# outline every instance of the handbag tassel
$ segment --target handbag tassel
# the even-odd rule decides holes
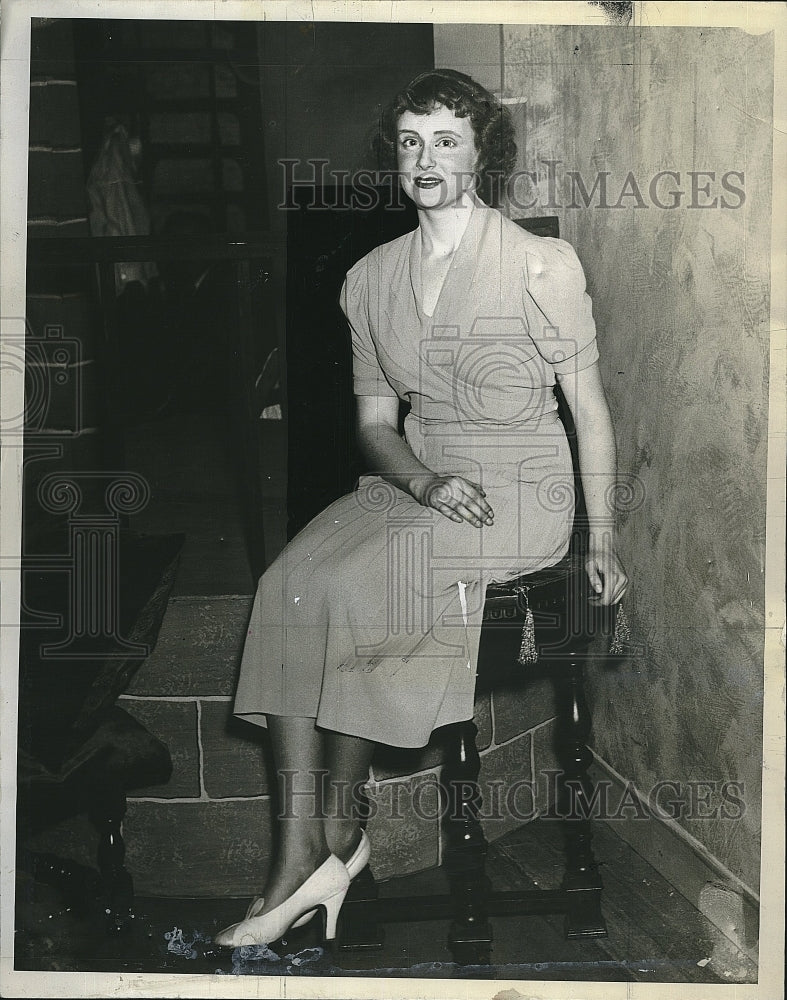
[[[631,634],[628,620],[621,602],[618,606],[615,623],[614,633],[609,651],[610,655],[623,655],[631,640]]]
[[[538,660],[538,653],[536,645],[535,626],[534,616],[529,604],[527,597],[527,587],[522,587],[518,589],[519,595],[524,598],[526,606],[526,612],[523,626],[521,644],[518,659],[519,664],[525,666],[535,664]]]

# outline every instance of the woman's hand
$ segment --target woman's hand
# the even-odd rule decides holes
[[[409,492],[418,503],[435,510],[457,523],[467,522],[478,527],[493,524],[494,514],[480,485],[457,475],[442,476],[425,467],[414,455],[409,445],[398,433],[398,401],[395,397],[357,396],[357,426],[358,442],[371,470],[375,471],[387,481]]]
[[[494,513],[479,485],[458,475],[442,476],[435,474],[424,478],[419,477],[412,485],[411,492],[415,499],[424,506],[434,509],[450,519],[458,523],[465,521],[477,527],[493,524]]]
[[[590,598],[590,603],[598,605],[611,605],[619,602],[628,586],[628,578],[616,554],[611,529],[599,534],[591,533],[585,563],[585,567],[591,584],[596,594]]]

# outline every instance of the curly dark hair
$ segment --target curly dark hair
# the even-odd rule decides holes
[[[405,87],[382,113],[377,133],[373,143],[380,171],[396,171],[397,125],[400,116],[407,111],[417,114],[429,114],[439,105],[446,107],[459,117],[469,117],[478,151],[479,194],[489,205],[498,203],[503,185],[513,170],[517,151],[510,113],[497,98],[466,74],[450,69],[433,69],[420,74]]]

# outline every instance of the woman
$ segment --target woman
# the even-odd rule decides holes
[[[362,477],[356,491],[332,504],[293,540],[260,579],[243,656],[235,713],[268,727],[280,782],[279,849],[265,888],[242,921],[219,933],[215,942],[226,946],[270,942],[322,909],[329,939],[350,880],[367,862],[370,847],[352,811],[352,790],[366,780],[375,743],[422,747],[436,727],[471,718],[482,612],[486,584],[555,564],[568,551],[574,504],[549,502],[556,486],[570,493],[572,463],[552,386],[558,377],[575,419],[590,528],[587,570],[599,604],[619,601],[627,580],[614,552],[614,516],[604,505],[616,475],[614,437],[598,370],[595,331],[580,264],[568,243],[531,236],[482,202],[476,188],[512,167],[515,150],[509,118],[494,97],[464,74],[437,69],[417,77],[394,101],[382,125],[381,148],[395,151],[401,184],[418,209],[418,229],[371,252],[348,272],[340,299],[352,333],[358,440],[374,474]],[[399,399],[411,402],[403,438],[398,431]],[[322,768],[329,780],[315,780]]]

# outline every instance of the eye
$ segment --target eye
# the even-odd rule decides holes
[[[440,147],[441,146],[451,148],[455,147],[457,144],[454,140],[449,137],[444,137],[437,141],[437,146]]]
[[[409,149],[419,145],[418,141],[414,137],[410,136],[406,136],[401,139],[401,146],[406,149]]]

